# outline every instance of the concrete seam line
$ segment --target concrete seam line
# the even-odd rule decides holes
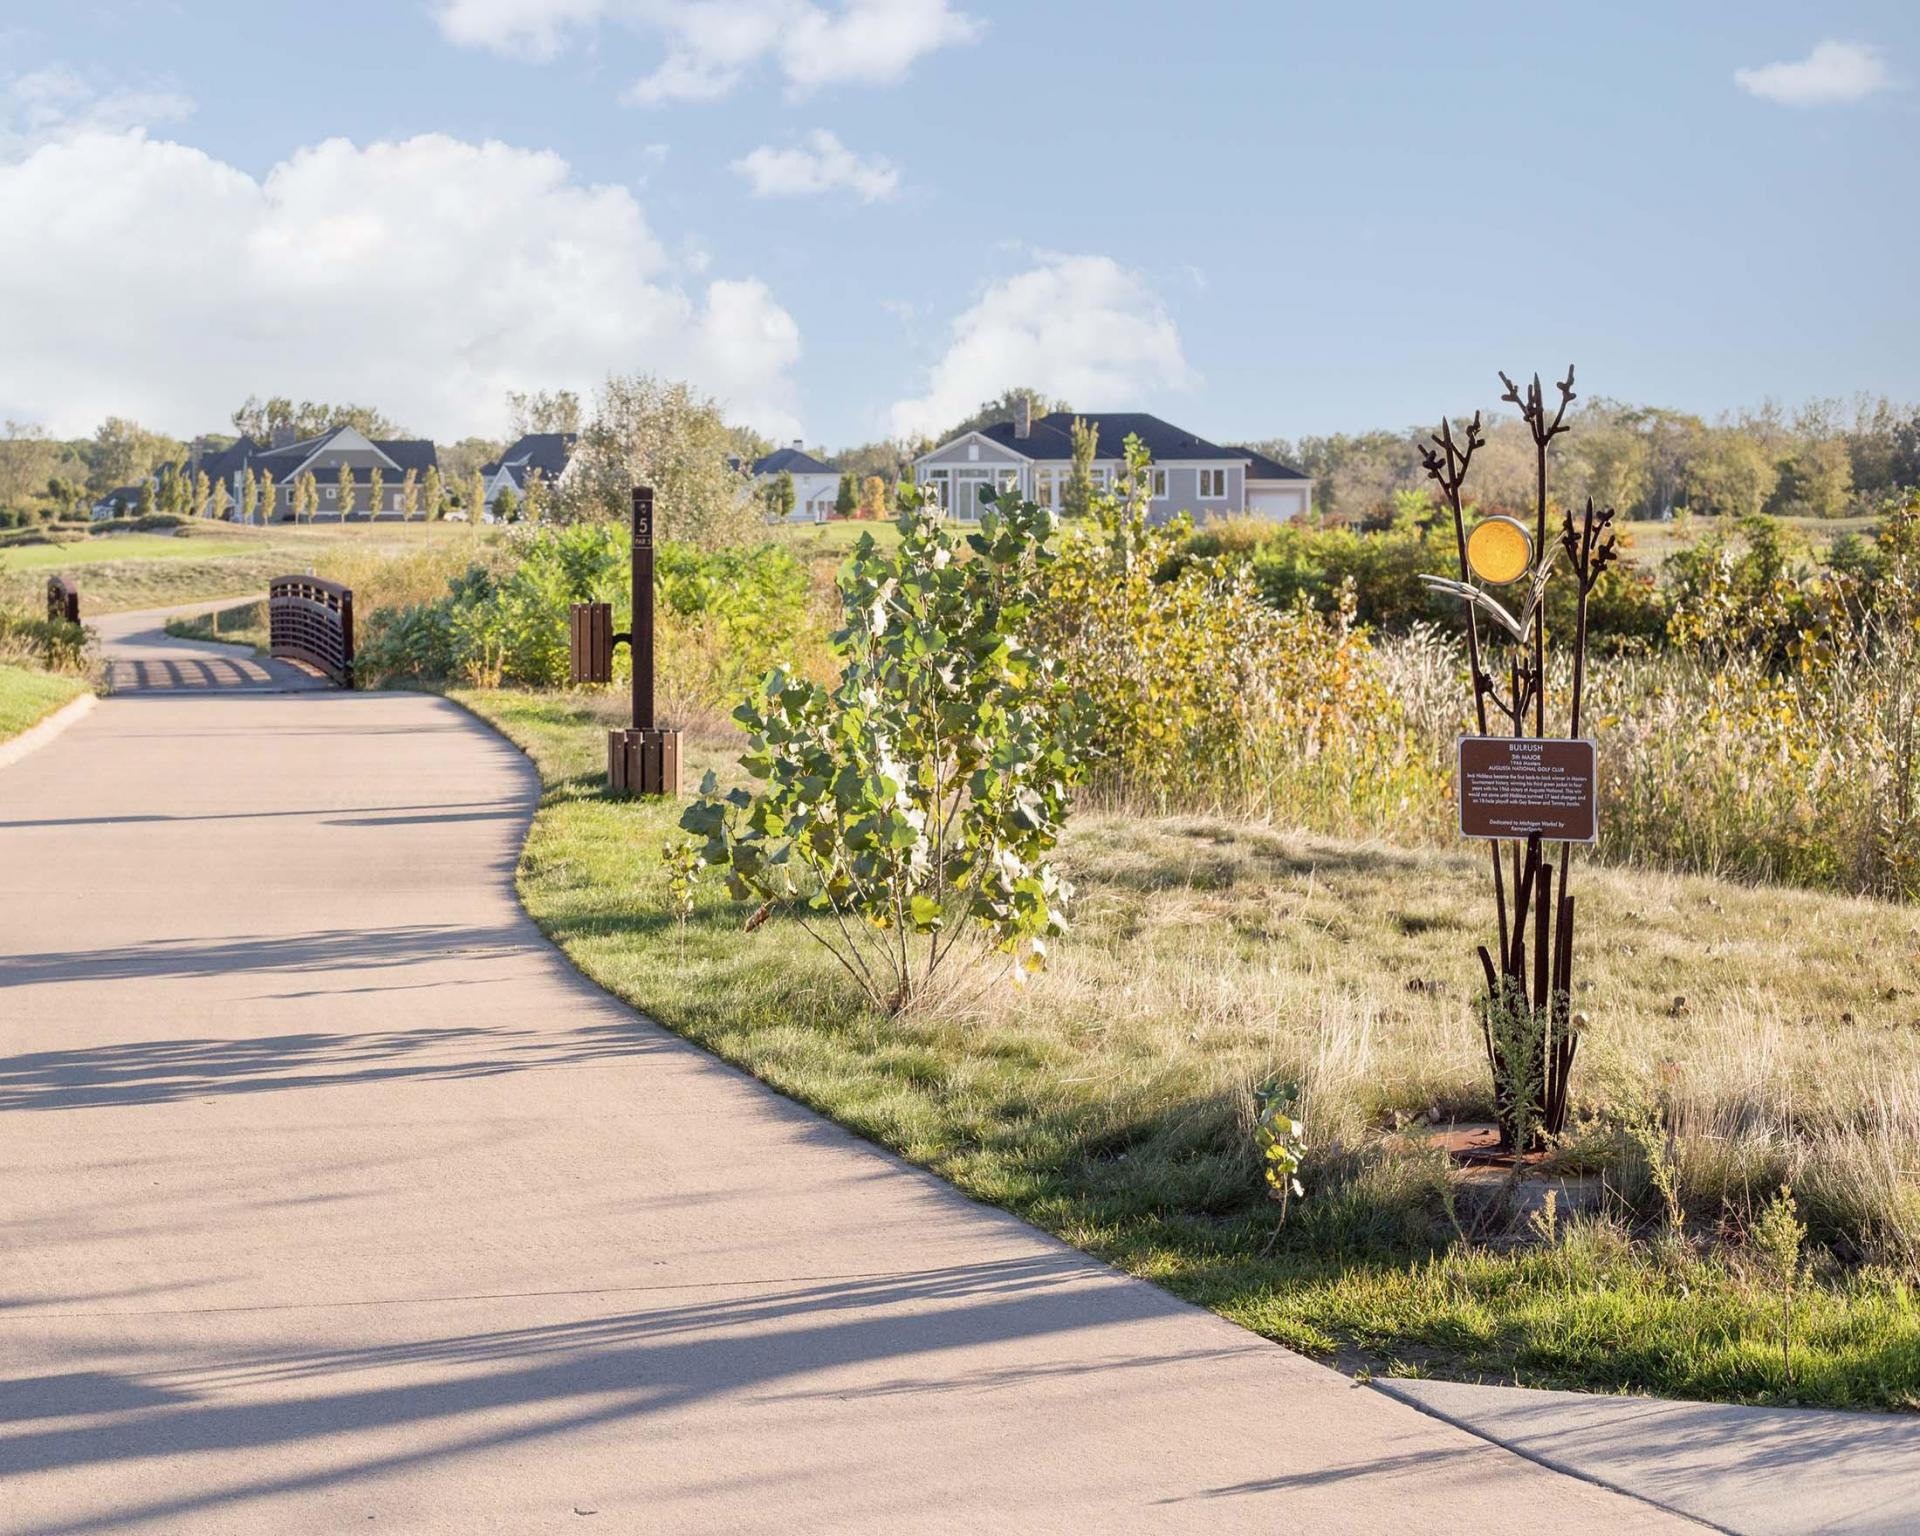
[[[1366,1384],[1374,1391],[1531,1463],[1677,1516],[1721,1536],[1739,1536],[1738,1532],[1628,1486],[1614,1482],[1546,1455],[1526,1449],[1487,1431],[1463,1419],[1442,1411],[1415,1397],[1395,1390],[1391,1382],[1371,1380]]]
[[[69,727],[90,712],[98,701],[95,693],[87,692],[71,700],[16,736],[0,744],[0,766],[5,766],[18,761],[53,740]]]

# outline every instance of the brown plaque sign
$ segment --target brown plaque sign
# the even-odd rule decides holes
[[[1459,798],[1462,835],[1490,839],[1540,837],[1545,841],[1592,843],[1597,835],[1597,781],[1595,744],[1589,739],[1501,738],[1465,736],[1459,739]]]

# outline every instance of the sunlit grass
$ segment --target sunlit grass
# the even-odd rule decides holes
[[[1071,827],[1063,854],[1079,892],[1051,973],[1022,993],[1001,985],[896,1018],[875,1017],[800,929],[777,918],[747,936],[741,910],[709,890],[683,929],[668,912],[660,855],[678,808],[605,796],[603,730],[618,704],[601,696],[456,695],[530,750],[548,786],[519,870],[527,908],[585,972],[681,1034],[960,1186],[1271,1337],[1355,1367],[1748,1401],[1920,1407],[1920,1308],[1911,1285],[1920,1230],[1920,913],[1866,900],[1621,869],[1582,870],[1581,1007],[1594,1016],[1575,1083],[1592,1115],[1642,1102],[1671,1114],[1689,1233],[1663,1238],[1641,1165],[1603,1136],[1586,1150],[1613,1183],[1605,1215],[1564,1221],[1555,1243],[1517,1242],[1509,1221],[1452,1194],[1443,1163],[1409,1122],[1488,1115],[1485,1070],[1469,1010],[1488,907],[1473,856],[1299,835],[1214,817],[1085,816]],[[1777,1298],[1726,1241],[1786,1177],[1825,1247],[1822,1277],[1797,1302],[1791,1386],[1781,1368]],[[1252,1157],[1248,1086],[1274,1070],[1304,1083],[1310,1195],[1279,1228]],[[691,742],[689,776],[730,763],[732,742],[709,736]]]

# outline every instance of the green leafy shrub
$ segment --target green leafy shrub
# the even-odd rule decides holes
[[[832,637],[841,672],[830,687],[777,666],[734,715],[750,734],[742,766],[764,787],[720,792],[711,773],[681,820],[705,866],[723,870],[733,898],[788,912],[831,953],[876,1008],[895,1012],[913,1002],[949,963],[1008,956],[1014,974],[1041,969],[1069,890],[1051,863],[1083,757],[1079,708],[1049,657],[1031,643],[1031,621],[1057,524],[1048,509],[1004,499],[989,507],[962,550],[941,516],[908,492],[898,548],[885,552],[865,533],[837,580],[845,626]]]
[[[515,528],[483,548],[466,568],[445,578],[444,595],[375,608],[364,621],[359,668],[371,681],[403,678],[456,680],[479,686],[563,687],[569,680],[569,608],[574,602],[610,602],[617,627],[630,627],[629,535],[615,524],[590,523]],[[711,708],[766,670],[776,652],[808,653],[809,591],[806,572],[785,549],[772,545],[707,553],[669,542],[656,551],[657,648],[662,694],[670,709]]]

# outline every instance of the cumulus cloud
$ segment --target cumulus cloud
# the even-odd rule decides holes
[[[1804,59],[1735,70],[1734,79],[1740,89],[1759,98],[1786,105],[1799,106],[1856,102],[1892,85],[1891,78],[1878,50],[1868,45],[1827,39],[1818,43]]]
[[[747,278],[688,283],[626,188],[581,184],[558,155],[437,135],[361,147],[339,138],[300,150],[259,178],[180,143],[84,128],[0,161],[0,291],[35,297],[12,308],[0,357],[0,415],[43,421],[59,433],[81,433],[112,412],[182,433],[217,427],[248,392],[369,400],[416,430],[444,437],[497,426],[506,389],[588,387],[610,370],[643,370],[689,379],[768,431],[794,430],[791,372],[801,353],[797,325],[762,283]]]
[[[436,12],[443,34],[456,43],[542,60],[552,58],[572,40],[610,22],[662,38],[667,51],[661,64],[632,87],[627,98],[642,105],[717,99],[731,92],[752,69],[771,62],[795,96],[840,83],[885,84],[900,81],[925,54],[977,39],[983,25],[945,0],[759,0],[440,0]]]
[[[867,203],[891,197],[898,189],[901,173],[890,161],[877,155],[863,159],[845,146],[832,132],[823,129],[812,132],[801,145],[783,149],[763,145],[733,163],[732,169],[747,180],[756,197],[798,197],[849,189]]]
[[[949,347],[929,373],[924,394],[896,402],[891,411],[892,430],[901,435],[935,434],[1008,387],[1025,384],[1088,408],[1137,408],[1169,390],[1189,387],[1193,381],[1175,324],[1143,276],[1104,256],[1045,254],[1036,267],[992,285],[980,300],[953,322]]]

